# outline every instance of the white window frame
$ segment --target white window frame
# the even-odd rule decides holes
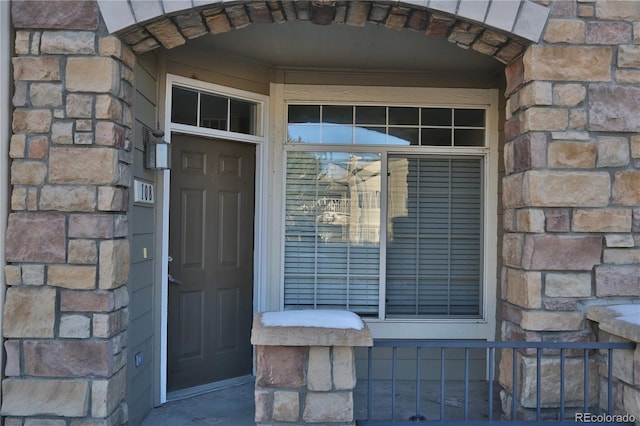
[[[483,208],[483,268],[481,302],[481,317],[469,319],[455,318],[384,318],[384,312],[377,318],[365,318],[374,338],[469,338],[494,340],[495,336],[496,313],[497,261],[498,143],[498,91],[494,89],[461,89],[382,87],[323,86],[272,84],[272,111],[274,118],[272,122],[270,153],[275,162],[272,192],[280,201],[277,212],[270,220],[270,239],[279,242],[278,250],[272,250],[269,260],[271,270],[268,276],[277,277],[278,288],[272,285],[269,290],[272,301],[277,294],[277,309],[282,310],[284,306],[284,242],[285,180],[284,172],[286,157],[285,153],[289,148],[285,142],[287,133],[287,105],[292,104],[323,104],[415,106],[458,108],[486,108],[486,146],[479,147],[420,147],[419,153],[438,155],[480,156],[484,157]],[[360,145],[331,145],[324,148],[339,151],[376,151],[370,147]],[[393,153],[406,154],[417,153],[414,147],[393,147]],[[313,151],[317,146],[302,147],[298,143],[296,148]],[[380,251],[385,251],[385,239],[381,239]],[[384,288],[380,287],[380,299],[384,301]],[[386,216],[386,209],[382,208],[382,214]],[[384,302],[379,305],[384,311]],[[274,265],[279,265],[276,273]]]

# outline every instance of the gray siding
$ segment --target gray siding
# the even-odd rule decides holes
[[[160,289],[154,273],[155,244],[156,240],[155,229],[156,209],[161,207],[157,204],[150,206],[134,203],[132,187],[129,209],[129,227],[131,246],[131,271],[129,287],[130,297],[130,322],[128,335],[127,400],[129,411],[129,421],[131,425],[138,425],[154,405],[153,394],[155,375],[155,348],[158,337],[154,336],[155,324],[154,302]],[[157,126],[157,60],[154,54],[139,56],[135,74],[134,127],[131,137],[134,144],[133,157],[133,178],[152,183],[157,191],[156,173],[144,169],[144,161],[143,130],[145,126],[152,130]],[[142,362],[136,367],[136,354],[142,354]]]
[[[246,61],[241,58],[233,58],[219,52],[212,52],[192,51],[188,44],[182,48],[173,49],[166,54],[166,69],[168,73],[179,75],[224,86],[240,89],[256,93],[268,95],[273,69],[267,66]]]
[[[502,73],[494,75],[483,73],[453,72],[426,72],[422,73],[410,72],[379,72],[368,73],[361,70],[336,70],[282,69],[265,64],[256,63],[247,58],[233,57],[218,51],[196,51],[192,45],[188,44],[165,53],[167,72],[174,74],[261,94],[269,95],[269,83],[325,85],[422,87],[451,88],[494,88],[504,80]]]
[[[415,348],[398,348],[397,353],[397,368],[396,372],[398,380],[415,380],[417,373],[416,352]],[[424,348],[421,353],[421,376],[423,380],[440,380],[441,374],[440,348]],[[445,379],[450,380],[464,380],[465,358],[464,349],[448,348],[445,354]],[[392,348],[375,348],[373,354],[373,380],[390,380],[392,369]],[[469,374],[471,380],[484,380],[486,376],[487,355],[485,350],[479,349],[471,349],[469,355]],[[356,348],[356,367],[358,379],[367,379],[367,348]]]

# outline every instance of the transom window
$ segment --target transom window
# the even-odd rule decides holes
[[[485,109],[428,107],[386,106],[308,105],[290,105],[288,111],[288,121],[289,143],[351,144],[417,146],[484,146]]]
[[[171,122],[177,124],[249,135],[258,135],[258,103],[223,95],[173,85],[172,89],[171,106]]]
[[[289,105],[286,168],[284,259],[284,309],[349,309],[362,315],[384,318],[477,318],[481,316],[483,261],[482,257],[485,162],[485,109],[400,106],[340,105]]]

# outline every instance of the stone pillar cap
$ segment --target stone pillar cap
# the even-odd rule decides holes
[[[293,311],[265,312],[258,313],[254,316],[251,341],[252,345],[267,346],[372,346],[373,342],[370,331],[367,326],[358,315],[350,311],[338,310],[291,310]]]
[[[640,342],[640,304],[629,304],[625,305],[600,305],[592,306],[587,309],[587,318],[598,323],[600,329],[609,333],[614,334],[635,342]]]

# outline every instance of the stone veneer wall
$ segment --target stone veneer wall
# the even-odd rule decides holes
[[[506,176],[503,182],[504,222],[502,283],[501,335],[502,340],[547,341],[591,341],[597,338],[585,320],[586,306],[604,300],[639,300],[640,289],[640,135],[640,2],[595,0],[549,1],[551,13],[541,40],[527,49],[523,56],[507,67],[507,121],[505,125],[505,156]],[[535,354],[521,352],[518,370],[524,383],[535,369],[528,368],[535,363]],[[501,382],[511,391],[510,356],[505,356],[500,371]],[[557,384],[558,359],[544,359],[550,382]],[[527,398],[525,386],[515,390],[522,407],[530,407],[533,400]],[[554,401],[544,401],[550,407]]]
[[[92,1],[12,1],[12,20],[16,30],[13,56],[14,108],[10,146],[11,168],[11,213],[8,220],[5,275],[8,288],[3,314],[4,347],[7,355],[2,384],[2,412],[6,426],[38,424],[78,426],[119,425],[127,422],[125,395],[126,334],[128,309],[129,244],[127,240],[127,211],[131,156],[128,138],[132,124],[131,109],[135,55],[115,37],[107,35],[96,4]]]

